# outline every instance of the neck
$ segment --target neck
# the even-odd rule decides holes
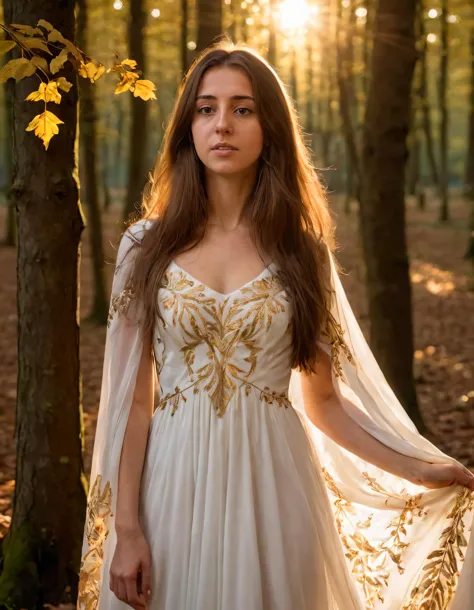
[[[243,215],[244,209],[255,183],[256,176],[256,172],[255,168],[251,168],[244,173],[229,175],[225,175],[206,172],[206,187],[209,204],[209,214],[208,223],[219,227],[225,230],[232,230],[245,223],[245,219]]]

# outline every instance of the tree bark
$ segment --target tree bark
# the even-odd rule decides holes
[[[188,50],[187,46],[188,40],[188,0],[181,0],[181,27],[180,50],[181,68],[182,76],[184,76],[188,69]]]
[[[366,112],[363,151],[363,173],[360,221],[367,278],[369,309],[371,324],[371,343],[374,354],[394,391],[419,429],[425,431],[418,407],[413,372],[413,329],[411,303],[411,290],[405,228],[404,186],[407,151],[406,140],[409,129],[412,81],[416,55],[414,29],[416,0],[380,0],[377,6],[371,76]]]
[[[128,177],[126,201],[124,207],[124,221],[129,221],[131,216],[137,214],[141,208],[142,193],[147,181],[148,170],[147,166],[148,150],[148,102],[134,96],[131,100],[131,116],[129,140]],[[130,18],[128,26],[129,50],[129,56],[137,62],[137,67],[146,76],[146,58],[144,48],[144,40],[146,23],[145,0],[130,0]]]
[[[222,34],[222,4],[221,0],[197,0],[197,13],[198,29],[196,53],[200,53],[206,48]]]
[[[96,97],[94,84],[88,79],[81,78],[79,82],[80,108],[80,146],[83,152],[84,168],[84,191],[89,223],[88,232],[92,256],[94,286],[93,299],[93,306],[89,318],[98,324],[105,325],[107,321],[109,303],[106,296],[105,273],[105,260],[102,239],[102,221],[99,200],[99,187],[97,150],[98,150]],[[88,20],[86,0],[78,0],[78,46],[87,53],[87,30]]]
[[[469,232],[468,241],[465,256],[465,258],[472,261],[474,270],[474,26],[471,26],[470,33],[471,67],[471,81],[469,119],[469,134],[468,151],[466,167],[465,182],[467,195],[470,201]],[[472,283],[474,289],[474,279]]]
[[[474,200],[474,25],[470,29],[470,89],[469,112],[468,142],[465,172],[465,183],[466,193]]]
[[[306,58],[307,63],[306,74],[307,87],[306,98],[306,130],[309,137],[309,142],[312,155],[314,155],[314,124],[313,119],[314,97],[314,87],[313,80],[314,82],[313,65],[313,53],[312,30],[308,24],[308,28],[306,36]]]
[[[440,157],[441,161],[440,166],[440,222],[447,222],[449,218],[448,183],[449,179],[448,154],[448,124],[449,118],[447,100],[448,68],[448,0],[442,0],[440,20],[441,40],[440,74],[439,81],[439,104],[441,117],[440,126]]]
[[[346,183],[346,187],[355,190],[355,197],[360,198],[360,183],[361,179],[360,162],[353,119],[352,104],[353,100],[351,79],[352,75],[352,66],[348,57],[349,49],[348,39],[350,34],[347,30],[348,25],[344,36],[344,26],[342,20],[342,5],[338,3],[337,11],[338,31],[336,48],[337,68],[337,79],[339,91],[339,100],[343,134],[346,144],[347,165],[348,169],[347,176],[349,183]],[[352,175],[355,174],[356,186],[352,187]]]
[[[275,13],[277,9],[277,0],[270,0],[269,28],[268,49],[267,61],[272,67],[276,68],[277,57],[276,38],[276,34],[277,28],[275,18]]]
[[[17,218],[16,209],[11,194],[11,188],[13,180],[12,146],[13,142],[12,136],[13,126],[12,116],[13,110],[12,106],[14,86],[12,78],[4,84],[5,90],[4,112],[5,122],[5,140],[4,161],[5,165],[4,169],[5,173],[5,197],[7,204],[7,218],[5,236],[3,244],[8,247],[15,247],[17,243]],[[5,58],[4,65],[12,58],[11,53],[7,53]]]
[[[431,173],[432,181],[435,186],[439,187],[439,173],[436,158],[430,107],[428,96],[428,81],[427,52],[428,48],[427,44],[423,0],[419,0],[418,13],[418,21],[421,47],[420,52],[420,96],[423,119],[423,127],[427,157]]]
[[[78,280],[80,238],[84,225],[78,199],[77,169],[75,159],[77,120],[77,78],[67,63],[60,74],[74,85],[58,107],[50,108],[63,122],[46,151],[41,141],[25,128],[35,115],[42,111],[42,105],[25,101],[26,96],[38,87],[38,80],[33,76],[15,84],[13,124],[14,178],[12,195],[18,210],[18,374],[15,436],[17,461],[12,523],[3,546],[4,560],[0,584],[0,607],[40,609],[44,604],[75,603],[77,592],[86,499],[81,449],[82,441],[79,369]],[[6,23],[35,25],[41,18],[53,22],[65,37],[74,41],[74,1],[40,0],[5,0],[4,5]]]

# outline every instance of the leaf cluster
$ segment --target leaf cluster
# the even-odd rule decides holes
[[[46,107],[48,103],[60,104],[62,97],[61,91],[68,93],[73,85],[64,76],[54,77],[68,62],[80,76],[94,83],[105,73],[115,73],[120,78],[114,93],[119,94],[130,90],[133,95],[147,101],[156,99],[155,93],[156,87],[152,81],[140,78],[136,61],[132,59],[117,60],[108,70],[105,65],[89,56],[72,42],[66,38],[46,20],[40,19],[35,27],[21,24],[0,25],[9,38],[0,40],[0,56],[16,48],[20,49],[22,56],[7,62],[0,71],[0,83],[4,83],[12,77],[17,82],[27,77],[36,76],[40,81],[38,89],[28,95],[25,99],[32,102],[44,102],[44,111],[33,118],[25,130],[32,132],[43,141],[44,146],[47,150],[50,140],[59,130],[59,125],[64,123]],[[48,59],[37,53],[48,55]]]

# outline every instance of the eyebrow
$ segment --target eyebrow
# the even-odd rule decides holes
[[[254,97],[247,95],[234,95],[229,99],[236,100],[250,100],[255,102],[255,101]],[[196,97],[196,102],[200,99],[213,100],[217,100],[217,97],[212,95],[200,95]]]

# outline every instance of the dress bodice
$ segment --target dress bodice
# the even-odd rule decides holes
[[[193,394],[206,392],[217,415],[222,416],[237,391],[258,391],[263,401],[289,407],[288,388],[291,372],[290,362],[291,344],[290,321],[290,301],[278,277],[276,264],[272,263],[257,277],[231,293],[221,294],[206,286],[172,261],[166,271],[158,293],[159,308],[165,323],[157,317],[154,339],[154,349],[161,392],[159,405],[161,409],[170,407],[172,415],[182,402],[187,402]]]

